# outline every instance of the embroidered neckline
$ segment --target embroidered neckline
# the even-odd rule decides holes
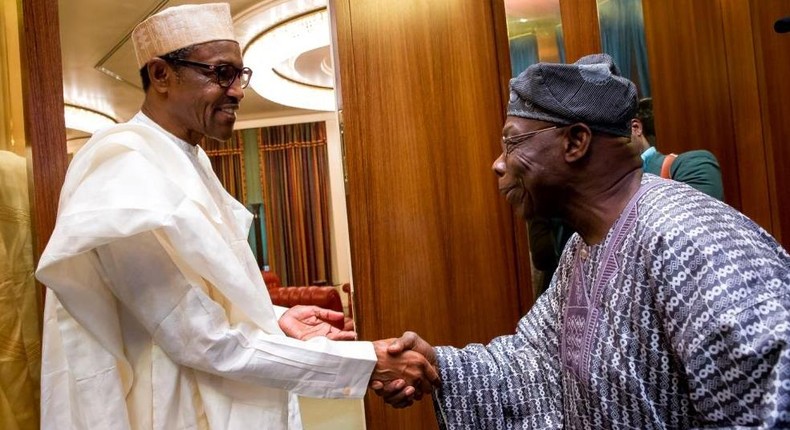
[[[590,354],[598,324],[600,310],[598,304],[608,283],[619,269],[617,258],[613,256],[636,221],[638,213],[637,203],[646,192],[658,185],[658,181],[647,180],[643,179],[639,190],[634,194],[601,243],[590,246],[586,245],[580,237],[573,260],[574,264],[570,275],[567,302],[565,306],[561,352],[564,367],[584,385],[589,379],[589,366]],[[588,254],[582,262],[580,253],[584,246]],[[596,263],[587,267],[590,260]]]

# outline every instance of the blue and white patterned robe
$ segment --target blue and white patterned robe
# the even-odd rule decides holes
[[[462,348],[436,347],[443,386],[434,399],[440,426],[447,429],[681,429],[703,427],[790,428],[790,256],[770,235],[736,210],[687,186],[645,174],[640,192],[632,199],[602,244],[587,247],[577,234],[568,243],[550,288],[519,323],[516,334],[496,338],[488,345],[472,344]]]

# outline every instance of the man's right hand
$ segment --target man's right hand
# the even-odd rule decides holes
[[[435,366],[436,358],[434,348],[415,333],[407,331],[400,338],[377,341],[374,345],[379,360],[370,383],[370,387],[389,404],[396,408],[402,408],[410,406],[414,400],[420,400],[424,394],[430,394],[441,385]],[[387,373],[388,377],[382,378],[376,376],[376,372],[383,362],[388,362],[395,357],[402,357],[399,359],[414,360],[414,365],[421,366],[424,372],[424,378],[415,378],[413,372],[411,378],[405,372],[406,377],[391,378],[394,373]],[[380,356],[383,347],[384,351],[389,358]]]

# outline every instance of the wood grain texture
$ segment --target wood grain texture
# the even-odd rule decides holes
[[[743,37],[752,34],[751,14],[748,0],[728,0],[719,2],[722,12],[723,33],[733,122],[734,141],[737,158],[738,180],[737,185],[740,189],[741,209],[744,213],[769,231],[774,230],[771,217],[772,200],[769,190],[766,154],[762,129],[762,118],[760,110],[760,99],[753,37]]]
[[[60,192],[68,163],[67,159],[59,27],[57,0],[27,0],[22,2],[20,41],[25,135],[28,149],[28,172],[28,188],[31,198],[31,214],[33,230],[33,250],[36,263],[42,253],[54,229]],[[36,281],[36,287],[40,292],[39,309],[43,309],[46,288]]]
[[[355,310],[361,335],[365,340],[396,336],[410,328],[433,344],[462,346],[470,342],[485,342],[498,335],[513,332],[519,313],[514,222],[511,210],[498,193],[491,164],[498,154],[504,112],[501,76],[491,1],[339,0],[332,7],[336,24],[338,66],[343,86],[343,113],[349,182],[348,197],[353,272],[358,305]],[[405,411],[393,410],[374,397],[367,400],[368,427],[377,429],[436,428],[432,405],[427,400]]]
[[[566,55],[565,62],[571,64],[583,56],[601,52],[601,42],[597,6],[596,0],[559,0],[564,42]]]
[[[494,37],[496,44],[497,59],[499,64],[501,95],[501,103],[505,112],[509,101],[509,83],[511,76],[511,66],[505,4],[500,1],[493,1],[492,5]],[[519,313],[524,316],[533,305],[536,297],[531,284],[531,264],[516,264],[518,287]],[[515,213],[511,211],[515,230],[514,243],[517,262],[528,262],[531,257],[527,239],[528,235],[525,221],[519,218]]]
[[[721,7],[718,0],[702,0],[691,2],[683,0],[643,0],[645,23],[658,149],[665,153],[701,149],[708,149],[718,158],[722,173],[726,202],[738,209],[742,209],[735,122],[733,111],[733,98],[730,92],[730,80]]]
[[[28,146],[31,150],[32,178],[29,188],[33,197],[31,209],[34,226],[34,248],[36,259],[41,255],[54,227],[60,190],[64,180],[67,164],[65,123],[63,111],[63,98],[58,9],[58,2],[54,0],[38,0],[22,2],[22,31],[20,39],[20,49],[22,53],[22,66],[25,130]]]
[[[788,14],[787,0],[703,0],[692,2],[677,0],[643,0],[650,69],[653,82],[654,109],[659,149],[666,153],[695,149],[708,149],[716,155],[721,165],[726,202],[745,213],[778,239],[786,249],[790,244],[790,199],[784,198],[783,187],[790,178],[790,172],[785,168],[790,162],[790,148],[786,144],[790,131],[790,105],[786,102],[790,96],[790,64],[786,60],[790,45],[790,36],[773,32],[773,21]]]
[[[786,249],[790,249],[790,201],[786,188],[790,180],[790,118],[790,62],[787,57],[790,50],[790,33],[780,34],[774,32],[773,25],[777,19],[790,16],[790,8],[787,0],[749,0],[752,23],[752,33],[755,49],[760,101],[760,108],[767,166],[768,186],[771,203],[772,233]]]

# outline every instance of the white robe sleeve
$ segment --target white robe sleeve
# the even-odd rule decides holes
[[[322,337],[301,341],[278,334],[269,334],[250,323],[230,324],[223,308],[208,296],[200,286],[189,284],[152,232],[145,232],[95,248],[111,290],[125,308],[134,315],[153,337],[155,342],[176,363],[202,371],[228,378],[286,390],[308,397],[355,398],[364,396],[370,376],[376,362],[374,350],[370,342],[335,342]]]

